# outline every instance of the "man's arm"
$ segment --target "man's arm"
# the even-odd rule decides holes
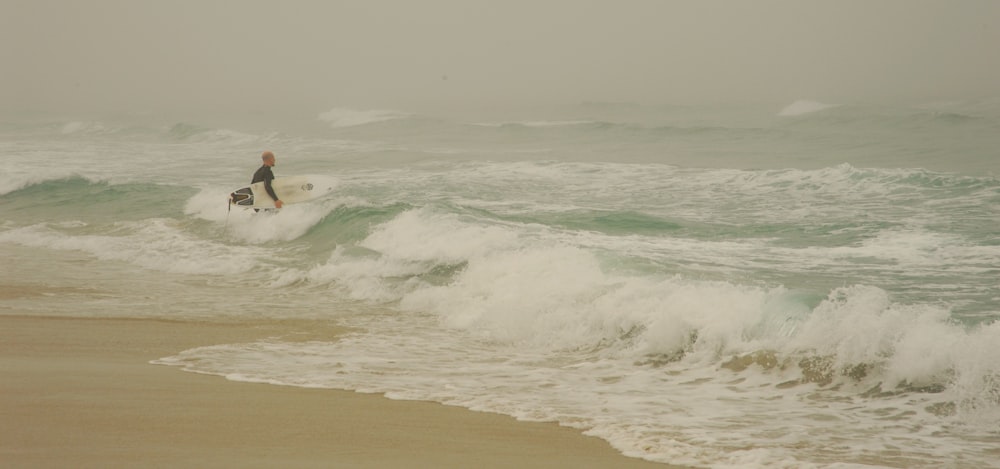
[[[278,197],[274,191],[271,183],[274,177],[269,168],[267,175],[265,175],[264,184],[265,190],[270,197],[275,201],[276,208],[281,208],[283,204]]]
[[[273,176],[268,178],[265,178],[264,183],[265,190],[270,197],[275,201],[279,200],[277,196],[272,187],[271,181],[273,180]]]

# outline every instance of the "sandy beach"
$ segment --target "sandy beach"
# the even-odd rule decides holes
[[[0,316],[0,459],[5,467],[446,467],[595,468],[668,467],[623,456],[603,441],[552,423],[525,423],[497,414],[475,412],[428,402],[396,401],[379,396],[337,390],[300,388],[233,382],[217,376],[200,375],[165,366],[150,365],[149,361],[197,346],[245,341],[283,334],[292,328],[285,322],[238,323],[186,322],[162,320]]]

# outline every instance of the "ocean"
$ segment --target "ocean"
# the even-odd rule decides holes
[[[208,345],[153,362],[239,381],[381,393],[392,399],[428,400],[535,421],[554,421],[606,440],[626,456],[710,468],[839,467],[1000,468],[1000,101],[836,105],[803,100],[792,103],[685,106],[585,103],[548,109],[442,113],[337,108],[287,119],[223,117],[170,120],[149,113],[85,118],[28,114],[0,120],[0,252],[3,256],[2,285],[32,287],[37,294],[0,299],[0,314],[239,321],[308,319],[311,329],[258,342]],[[227,193],[247,185],[264,149],[277,153],[276,176],[311,175],[333,181],[332,194],[268,214],[227,207]],[[316,323],[347,328],[347,334],[325,333]]]

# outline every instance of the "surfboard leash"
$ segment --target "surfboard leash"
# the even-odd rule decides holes
[[[233,204],[233,198],[231,193],[229,197],[227,200],[227,214],[224,225],[224,234],[228,228],[228,224],[229,216],[231,212],[231,208]]]

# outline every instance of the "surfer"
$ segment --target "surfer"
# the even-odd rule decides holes
[[[271,169],[275,164],[275,155],[270,151],[264,151],[261,156],[262,157],[263,165],[254,173],[251,184],[263,181],[266,192],[274,201],[275,208],[281,208],[283,204],[274,191],[271,184],[274,177]]]

